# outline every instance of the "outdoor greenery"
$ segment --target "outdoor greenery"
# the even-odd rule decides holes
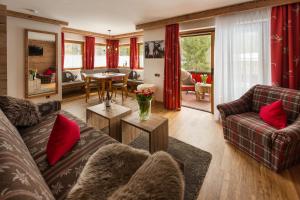
[[[209,35],[203,35],[199,36],[181,37],[181,67],[186,70],[190,71],[209,72],[211,71],[211,36]]]

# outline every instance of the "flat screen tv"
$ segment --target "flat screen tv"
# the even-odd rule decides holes
[[[29,56],[43,56],[43,49],[44,48],[40,47],[34,45],[30,45],[29,48]]]

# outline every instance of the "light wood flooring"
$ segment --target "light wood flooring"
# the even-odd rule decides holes
[[[212,155],[212,160],[200,192],[198,199],[213,200],[218,199],[241,200],[245,200],[249,199],[254,200],[266,199],[275,200],[295,200],[300,198],[300,164],[278,174],[261,165],[251,158],[224,141],[221,125],[215,121],[213,115],[209,113],[183,107],[180,112],[166,111],[160,103],[155,103],[152,107],[152,112],[169,118],[169,135],[203,150],[210,152]],[[84,99],[80,99],[64,102],[62,108],[85,120],[85,109],[90,105],[98,104],[96,97],[93,97],[87,105]],[[137,106],[132,97],[129,97],[124,101],[124,105]]]

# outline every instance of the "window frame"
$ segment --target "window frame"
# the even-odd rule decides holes
[[[68,43],[75,44],[79,44],[81,45],[82,59],[82,67],[80,68],[68,68],[64,66],[64,70],[74,70],[83,69],[86,67],[84,66],[85,60],[85,53],[84,48],[85,42],[83,41],[69,40],[65,40],[64,43],[65,46],[67,42]],[[65,60],[65,56],[64,54],[64,58]]]
[[[144,42],[139,42],[138,45],[138,56],[139,56],[138,63],[138,69],[144,69],[144,65],[143,67],[141,67],[140,62],[140,54],[139,54],[140,52],[140,45],[143,45],[143,49],[144,47]],[[144,53],[143,56],[144,57]],[[144,60],[146,59],[142,59]]]
[[[129,59],[128,66],[124,67],[126,66],[119,66],[119,60],[118,63],[118,68],[130,68],[130,44],[128,43],[123,43],[125,44],[120,44],[118,49],[119,53],[118,57],[119,56],[120,57],[120,48],[123,46],[128,46],[129,48]],[[120,58],[118,59],[120,60]]]
[[[107,44],[105,43],[95,43],[95,54],[96,52],[96,46],[104,46],[106,50],[106,48]],[[97,69],[102,68],[107,68],[107,59],[106,61],[106,65],[104,66],[95,66],[94,64],[94,68],[99,68]],[[107,53],[108,52],[105,52],[105,57]],[[96,55],[95,58],[93,59],[96,59]]]

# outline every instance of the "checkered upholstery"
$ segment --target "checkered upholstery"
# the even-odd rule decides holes
[[[300,91],[289,89],[269,86],[257,85],[252,88],[238,100],[228,103],[218,105],[217,107],[221,114],[224,133],[224,138],[237,147],[268,167],[276,171],[284,169],[298,162],[300,155],[300,118],[299,114],[300,110]],[[283,106],[288,116],[288,125],[286,128],[278,130],[267,124],[261,120],[258,114],[261,106],[271,103],[279,99],[283,101]]]

